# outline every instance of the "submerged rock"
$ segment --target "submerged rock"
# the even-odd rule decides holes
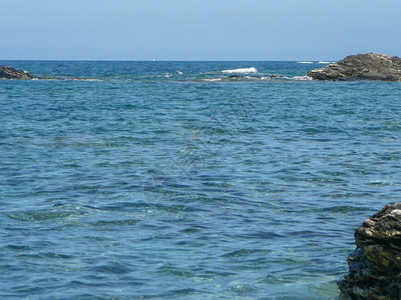
[[[391,57],[385,55],[372,53],[368,53],[366,54],[361,54],[348,56],[342,60],[336,63],[330,64],[323,68],[316,69],[308,72],[306,75],[316,80],[358,80],[362,79],[369,80],[397,81],[401,81],[401,58],[395,56]]]
[[[19,70],[17,70],[11,67],[7,66],[0,66],[0,79],[33,79],[33,78],[29,73]]]
[[[389,204],[383,207],[382,210],[365,220],[363,224],[356,230],[355,235],[356,250],[348,257],[349,273],[338,283],[341,299],[401,299],[401,203],[396,203],[392,205]]]

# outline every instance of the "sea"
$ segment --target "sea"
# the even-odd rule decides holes
[[[336,299],[338,295],[337,283],[348,271],[347,256],[355,250],[354,231],[364,220],[387,204],[401,201],[401,82],[348,81],[330,82],[309,80],[305,72],[327,65],[324,61],[245,62],[101,61],[0,61],[0,65],[8,65],[47,80],[0,80],[0,299],[320,299]]]

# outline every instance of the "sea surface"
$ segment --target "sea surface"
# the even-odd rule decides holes
[[[36,77],[48,76],[56,80],[0,80],[0,299],[336,299],[338,292],[336,283],[348,270],[346,258],[355,249],[353,231],[368,217],[388,203],[401,201],[401,82],[316,82],[303,77],[308,70],[325,66],[325,62],[198,62],[39,61],[0,61],[1,64],[28,71]]]

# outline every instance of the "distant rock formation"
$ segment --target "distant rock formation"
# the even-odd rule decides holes
[[[356,230],[355,235],[356,250],[348,257],[349,273],[338,284],[340,291],[340,299],[401,299],[401,203],[396,203],[393,206],[389,204],[383,207],[382,210],[365,220],[363,224]]]
[[[83,81],[99,81],[98,79],[84,78],[78,78],[76,77],[68,79],[58,78],[46,76],[42,77],[32,77],[28,72],[20,70],[17,70],[9,66],[0,66],[0,79],[23,79],[28,80],[32,79],[45,80],[62,80]]]
[[[391,57],[385,55],[372,53],[368,53],[366,54],[361,54],[348,56],[341,61],[328,65],[324,68],[317,69],[307,72],[306,75],[316,80],[330,80],[334,81],[343,80],[371,80],[394,81],[401,81],[401,58],[395,56]]]
[[[33,77],[27,73],[23,71],[14,69],[14,68],[7,66],[0,66],[0,79],[33,79]]]

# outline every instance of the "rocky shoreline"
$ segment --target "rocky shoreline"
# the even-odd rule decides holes
[[[389,204],[385,206],[377,213],[365,220],[361,226],[355,232],[355,243],[357,247],[355,251],[348,257],[349,272],[338,284],[341,299],[401,299],[401,203],[396,203],[392,205]]]
[[[9,66],[0,66],[0,79],[23,79],[27,80],[34,79],[29,73],[21,70],[17,70]]]
[[[362,80],[398,81],[401,81],[401,58],[395,56],[391,57],[382,54],[370,53],[364,54],[351,55],[335,63],[329,64],[325,67],[312,70],[306,73],[306,75],[314,80],[339,81]],[[47,77],[35,78],[25,71],[15,69],[9,66],[0,66],[0,79],[23,79],[27,80],[34,79],[43,79],[50,80],[58,79]],[[231,80],[236,80],[245,78],[238,75],[232,75],[228,77]],[[272,75],[268,78],[279,78],[284,77],[279,75]],[[91,79],[79,78],[75,78],[72,80],[89,80]]]
[[[0,80],[4,79],[7,80],[31,80],[35,79],[40,80],[63,80],[61,79],[47,76],[43,77],[34,77],[30,75],[27,71],[17,70],[9,66],[0,66]],[[75,77],[70,79],[70,80],[75,81],[98,81],[97,79],[85,78],[79,78]]]
[[[391,57],[382,54],[370,53],[365,54],[360,54],[348,56],[336,63],[330,64],[323,68],[315,69],[305,74],[315,80],[345,81],[348,80],[369,80],[392,81],[401,81],[401,58],[395,56]]]

